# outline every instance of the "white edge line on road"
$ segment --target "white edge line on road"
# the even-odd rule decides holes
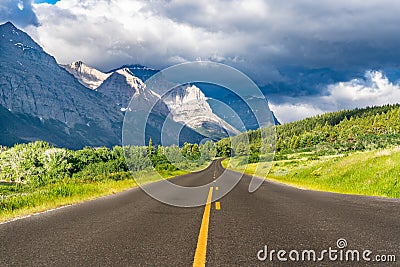
[[[32,217],[41,215],[52,212],[58,210],[59,210],[72,206],[78,205],[81,203],[77,203],[75,204],[71,204],[55,208],[36,213],[23,216],[14,218],[7,221],[1,222],[0,221],[0,225],[2,225],[17,221],[25,219]]]
[[[137,190],[141,188],[139,187],[133,187],[126,190],[116,193],[103,196],[99,196],[99,197],[80,202],[71,204],[69,204],[58,207],[43,211],[14,218],[11,219],[3,222],[0,222],[0,225],[3,225],[28,218],[42,215],[56,211],[66,208],[77,206],[90,202],[99,200],[107,198],[119,196],[117,195],[128,192],[132,190]]]
[[[58,207],[40,212],[35,213],[22,216],[14,218],[11,219],[3,222],[0,222],[0,225],[2,225],[29,218],[35,216],[39,216],[48,213],[52,212],[69,207],[76,206],[89,202],[94,201],[105,198],[114,197],[120,194],[128,192],[132,190],[137,190],[141,189],[140,186],[134,186],[136,187],[129,188],[126,190],[116,193],[98,197],[96,198],[72,204],[69,204]],[[189,173],[188,174],[200,172],[208,168],[213,164],[215,160],[213,160],[207,167],[201,170],[196,171]],[[156,181],[154,182],[150,182],[147,184],[151,184],[156,183],[161,181]],[[169,178],[167,180],[176,178],[180,176],[177,176]],[[185,176],[183,175],[179,175],[181,176]]]

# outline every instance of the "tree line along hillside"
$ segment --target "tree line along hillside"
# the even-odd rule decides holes
[[[182,147],[174,146],[153,146],[151,139],[148,146],[116,146],[112,148],[104,147],[88,147],[78,150],[73,150],[55,147],[46,142],[38,141],[25,144],[17,144],[12,147],[6,147],[0,146],[0,222],[15,211],[34,208],[39,211],[45,206],[51,208],[61,204],[68,204],[120,191],[142,183],[153,182],[165,178],[184,174],[204,167],[216,154],[216,143],[208,141],[201,145],[185,143]]]
[[[129,170],[140,171],[153,167],[160,172],[171,172],[181,169],[189,169],[203,164],[217,156],[222,157],[228,157],[232,155],[249,156],[249,163],[256,162],[266,157],[276,150],[278,156],[298,151],[317,151],[320,155],[357,150],[384,148],[400,144],[400,105],[387,105],[383,106],[333,112],[282,125],[250,131],[228,139],[223,139],[215,143],[208,141],[203,145],[185,143],[182,147],[174,146],[170,147],[154,146],[151,141],[148,147],[115,147],[111,149],[105,147],[97,148],[87,147],[81,150],[75,151],[62,148],[56,148],[43,141],[26,144],[18,144],[10,148],[0,146],[0,180],[40,185],[67,177],[82,179],[99,180],[111,178],[117,180],[124,179],[129,176]],[[128,161],[123,155],[129,154]]]
[[[10,148],[0,146],[0,180],[10,182],[29,185],[35,187],[42,186],[66,178],[73,178],[90,182],[110,179],[115,180],[120,180],[132,177],[130,172],[137,172],[149,170],[153,168],[162,174],[167,176],[175,171],[179,169],[185,170],[195,168],[206,163],[214,157],[216,153],[216,148],[214,143],[210,141],[200,145],[185,143],[182,147],[174,146],[167,147],[159,146],[153,146],[151,139],[148,146],[116,146],[111,149],[106,147],[93,148],[89,147],[75,151],[63,148],[56,148],[43,141],[38,141],[26,144],[17,144]]]
[[[231,143],[228,139],[224,139],[218,142],[218,147],[224,147],[227,152],[230,148],[233,155],[241,155],[243,150],[243,144],[248,143],[250,157],[257,158],[261,152],[259,148],[263,146],[261,137],[262,131],[276,131],[276,139],[275,148],[278,155],[297,151],[314,150],[321,154],[326,154],[358,150],[384,148],[400,144],[400,104],[394,105],[388,105],[355,109],[332,112],[281,125],[275,126],[270,129],[259,129],[242,134],[231,139]],[[269,134],[265,135],[269,140],[262,140],[270,144],[274,142]]]

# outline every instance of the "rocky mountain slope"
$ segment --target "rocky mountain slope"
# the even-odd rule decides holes
[[[96,90],[105,96],[110,98],[118,109],[125,112],[132,98],[139,99],[139,98],[143,100],[143,102],[156,103],[160,100],[160,96],[150,90],[146,89],[146,85],[142,81],[142,80],[136,77],[131,73],[129,69],[125,68],[118,70],[111,74],[111,76],[103,82],[103,84]],[[158,103],[157,108],[158,106],[157,112],[166,116],[168,115],[169,111],[167,107],[162,103]]]
[[[213,113],[235,128],[242,132],[250,129],[254,130],[271,122],[269,118],[265,121],[256,122],[257,121],[253,113],[244,101],[234,94],[221,87],[204,83],[195,83],[192,84],[199,88],[206,97],[208,103],[211,108]],[[145,82],[145,81],[160,71],[137,64],[134,65],[124,65],[122,68],[128,69],[135,76]],[[273,121],[278,125],[280,123],[272,112]],[[234,114],[226,108],[227,107],[231,107],[236,114]],[[254,100],[246,98],[246,101],[254,102]],[[112,71],[119,70],[116,69]],[[226,107],[222,107],[226,105]]]
[[[100,71],[87,65],[81,61],[77,61],[67,65],[60,65],[77,78],[81,84],[91,89],[97,89],[111,74],[107,73],[107,74]]]
[[[92,146],[110,146],[120,144],[124,113],[152,109],[147,124],[146,141],[151,137],[155,143],[159,143],[162,127],[167,121],[171,129],[164,134],[171,139],[176,139],[176,135],[181,135],[178,143],[189,142],[198,142],[206,137],[217,139],[240,132],[222,116],[216,114],[202,90],[198,86],[192,85],[180,86],[162,97],[149,89],[137,75],[145,79],[159,71],[136,65],[127,66],[108,73],[104,73],[79,61],[61,67],[52,56],[48,54],[28,35],[10,23],[0,25],[0,112],[9,122],[20,126],[11,126],[4,118],[1,122],[3,126],[0,132],[0,144],[8,144],[37,140],[44,140],[58,146],[77,148],[87,145]],[[133,133],[144,129],[132,129]]]
[[[125,112],[131,100],[136,103],[130,106],[141,107],[144,109],[154,104],[153,113],[166,117],[171,113],[170,118],[176,122],[183,124],[198,132],[202,135],[215,139],[225,137],[229,134],[238,134],[239,131],[217,116],[210,107],[205,96],[197,86],[182,86],[174,89],[160,99],[160,96],[146,87],[145,83],[139,78],[135,76],[132,70],[139,71],[146,78],[153,70],[140,66],[132,66],[114,70],[110,75],[96,90],[112,100],[117,109]],[[72,73],[79,79],[81,74]],[[88,67],[92,70],[95,68]],[[82,65],[87,66],[83,62]]]
[[[0,144],[5,145],[36,140],[45,140],[54,145],[75,149],[85,146],[111,146],[121,144],[122,125],[124,112],[131,98],[135,108],[142,109],[151,105],[155,104],[147,124],[146,139],[153,138],[154,142],[159,144],[161,128],[169,112],[168,107],[161,101],[158,95],[146,89],[142,81],[134,76],[126,69],[121,69],[106,77],[96,70],[80,62],[69,65],[77,71],[71,73],[57,64],[56,60],[46,52],[25,33],[19,30],[9,22],[0,26],[0,114],[2,118],[0,122]],[[173,128],[182,130],[181,144],[185,142],[198,142],[204,138],[200,133],[173,121]],[[87,88],[93,85],[93,78],[97,78],[97,82],[103,85],[98,91]],[[142,130],[133,128],[133,132]],[[104,82],[100,81],[105,78]]]
[[[232,134],[234,135],[240,133],[239,131],[215,114],[207,102],[207,99],[203,92],[195,85],[188,85],[184,86],[180,86],[164,95],[162,98],[171,111],[172,117],[175,121],[183,123],[207,136],[212,136],[221,138],[227,136],[227,134]]]
[[[185,142],[199,142],[206,137],[204,134],[185,122],[185,120],[177,120],[169,114],[174,112],[171,108],[175,109],[175,106],[170,106],[156,93],[146,87],[142,80],[134,76],[130,69],[126,68],[122,68],[113,72],[110,77],[106,79],[97,91],[113,101],[115,108],[127,113],[135,111],[135,115],[127,114],[126,121],[130,128],[129,133],[140,137],[142,129],[135,126],[144,124],[143,119],[147,119],[146,123],[145,140],[152,138],[154,143],[161,143],[161,132],[164,136],[163,145],[182,144]],[[142,144],[141,140],[137,140],[138,145]],[[137,138],[131,137],[135,142]],[[164,128],[163,125],[169,125]],[[218,139],[215,135],[213,138]],[[181,137],[177,140],[177,136]],[[148,114],[146,111],[150,111]]]
[[[0,26],[0,104],[10,112],[18,116],[22,114],[38,119],[44,124],[51,121],[64,127],[51,127],[47,130],[61,136],[65,134],[63,145],[73,148],[78,147],[82,144],[95,146],[119,144],[120,140],[122,116],[122,112],[116,112],[105,97],[97,92],[88,89],[79,83],[75,77],[59,66],[54,58],[47,53],[25,33],[19,30],[12,23],[7,23]],[[42,137],[32,132],[20,132],[15,134],[30,139],[42,139]],[[75,139],[78,135],[80,140]]]
[[[159,70],[154,69],[144,66],[138,64],[134,64],[132,65],[124,65],[121,67],[110,71],[110,72],[114,72],[120,69],[127,69],[136,77],[140,79],[144,82],[152,76],[159,72]]]

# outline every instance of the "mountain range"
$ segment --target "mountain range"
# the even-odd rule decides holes
[[[44,140],[54,145],[76,149],[86,146],[109,146],[121,144],[122,125],[124,114],[133,111],[127,109],[130,101],[138,108],[155,104],[149,117],[147,139],[152,138],[155,143],[160,142],[160,133],[163,121],[170,120],[172,124],[181,129],[182,136],[179,142],[199,142],[205,138],[217,139],[225,137],[229,134],[237,134],[244,129],[239,129],[226,118],[213,109],[208,98],[196,84],[182,85],[162,96],[146,88],[144,81],[159,71],[137,65],[128,65],[105,73],[79,61],[66,65],[59,65],[53,57],[47,53],[27,34],[8,22],[0,26],[0,109],[1,119],[0,144],[9,146],[15,143]]]
[[[3,112],[10,116],[10,121],[7,121],[8,127],[2,128],[1,133],[4,139],[0,141],[4,145],[12,145],[14,141],[23,142],[43,139],[55,145],[73,148],[78,148],[84,145],[97,146],[105,144],[119,144],[123,114],[112,111],[110,100],[106,99],[100,94],[83,86],[75,77],[59,66],[54,58],[47,53],[25,33],[16,28],[13,24],[9,22],[0,26],[0,102]],[[24,117],[24,127],[19,127],[20,117]],[[47,129],[46,136],[42,134],[43,129]]]
[[[158,71],[137,65],[129,66],[124,66],[109,73],[104,73],[79,61],[70,64],[63,67],[77,78],[84,85],[89,88],[93,89],[107,97],[112,98],[114,104],[119,111],[126,112],[130,101],[138,99],[146,99],[148,103],[156,103],[155,108],[152,110],[160,116],[168,117],[169,114],[171,119],[181,124],[185,125],[199,133],[204,137],[209,137],[215,139],[223,138],[230,134],[237,134],[241,132],[214,113],[201,89],[194,85],[183,85],[176,88],[161,96],[151,90],[146,88],[146,84],[136,76],[140,76],[144,79],[150,77]],[[136,74],[139,70],[141,75]],[[96,86],[93,85],[100,84]]]

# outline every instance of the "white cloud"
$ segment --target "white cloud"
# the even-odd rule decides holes
[[[23,0],[23,11],[18,8],[19,0],[2,0],[0,4],[0,21],[15,19],[51,54],[55,56],[59,63],[69,63],[76,60],[82,60],[92,66],[107,70],[126,64],[138,63],[159,69],[177,63],[199,59],[218,61],[236,67],[253,78],[260,84],[267,84],[272,81],[285,82],[281,69],[287,66],[300,66],[305,69],[332,68],[336,70],[350,69],[355,71],[385,67],[398,67],[400,63],[400,37],[398,33],[400,1],[386,0],[352,0],[320,1],[300,0],[296,1],[260,0],[206,0],[202,1],[184,0],[60,0],[55,5],[45,4],[33,4],[33,11],[31,0]],[[312,96],[317,91],[305,83],[296,84],[308,97],[287,98],[284,102],[273,102],[272,107],[279,119],[285,122],[333,110],[399,102],[399,85],[392,83],[379,72],[367,72],[366,77],[329,85],[319,92],[328,94],[323,96]],[[277,93],[291,95],[290,84]]]
[[[283,65],[300,65],[312,68],[325,67],[361,66],[365,69],[372,68],[371,64],[398,64],[400,56],[400,38],[398,33],[400,1],[386,0],[354,0],[318,1],[300,0],[296,1],[232,0],[206,0],[202,1],[182,0],[156,0],[152,1],[138,0],[61,0],[54,5],[44,4],[34,4],[34,10],[41,24],[35,31],[32,27],[28,29],[46,50],[52,54],[63,64],[79,59],[97,67],[105,69],[115,67],[128,63],[140,63],[159,68],[182,61],[191,61],[197,58],[216,60],[237,67],[262,83],[279,78],[276,69]]]
[[[354,79],[350,81],[332,84],[327,86],[328,95],[322,96],[293,98],[286,98],[280,103],[270,103],[271,109],[279,120],[284,123],[293,121],[312,116],[326,112],[348,109],[361,108],[369,106],[375,106],[400,103],[400,84],[396,84],[389,81],[387,77],[380,71],[366,71],[364,79]]]
[[[239,68],[259,80],[279,79],[279,72],[274,68],[284,64],[302,64],[314,66],[330,66],[331,62],[344,65],[352,64],[356,66],[362,64],[369,65],[373,62],[399,61],[400,55],[395,54],[400,43],[397,31],[400,20],[398,14],[400,3],[387,0],[382,0],[379,4],[371,0],[341,0],[329,2],[313,2],[302,0],[292,2],[253,0],[246,1],[236,0],[206,0],[199,2],[188,0],[155,1],[133,0],[61,0],[54,5],[44,4],[35,4],[34,9],[41,26],[26,29],[61,63],[69,63],[76,60],[82,60],[93,66],[106,70],[130,63],[139,63],[158,68],[186,61],[199,59],[223,62]],[[319,95],[291,98],[279,103],[272,102],[271,107],[280,121],[287,122],[330,111],[400,102],[400,85],[391,83],[381,72],[368,71],[363,79],[355,79],[329,85],[321,91],[328,93],[323,96]],[[381,22],[386,24],[383,28]]]
[[[42,26],[35,28],[29,28],[28,31],[45,47],[46,51],[56,56],[60,63],[67,63],[79,59],[95,66],[100,66],[107,69],[130,63],[140,63],[157,67],[166,66],[184,61],[192,61],[199,57],[205,60],[214,60],[223,61],[228,58],[233,58],[241,47],[245,46],[246,42],[240,40],[240,36],[211,31],[182,22],[178,22],[171,18],[159,14],[157,10],[153,9],[148,1],[131,1],[125,0],[111,1],[105,0],[101,1],[87,0],[82,1],[74,0],[61,0],[56,5],[40,4],[35,5],[35,10]],[[231,44],[235,44],[234,48]]]
[[[24,3],[22,1],[18,1],[17,7],[22,11],[24,8]]]
[[[279,122],[286,123],[294,121],[324,113],[324,111],[313,105],[308,103],[291,103],[275,104],[270,102],[269,104],[270,108],[274,113]]]
[[[329,96],[323,97],[325,101],[330,102],[338,109],[349,108],[364,107],[370,105],[379,105],[399,103],[400,101],[400,85],[398,84],[391,83],[383,73],[379,71],[367,71],[364,79],[354,79],[348,82],[342,82],[331,85],[328,86]]]

